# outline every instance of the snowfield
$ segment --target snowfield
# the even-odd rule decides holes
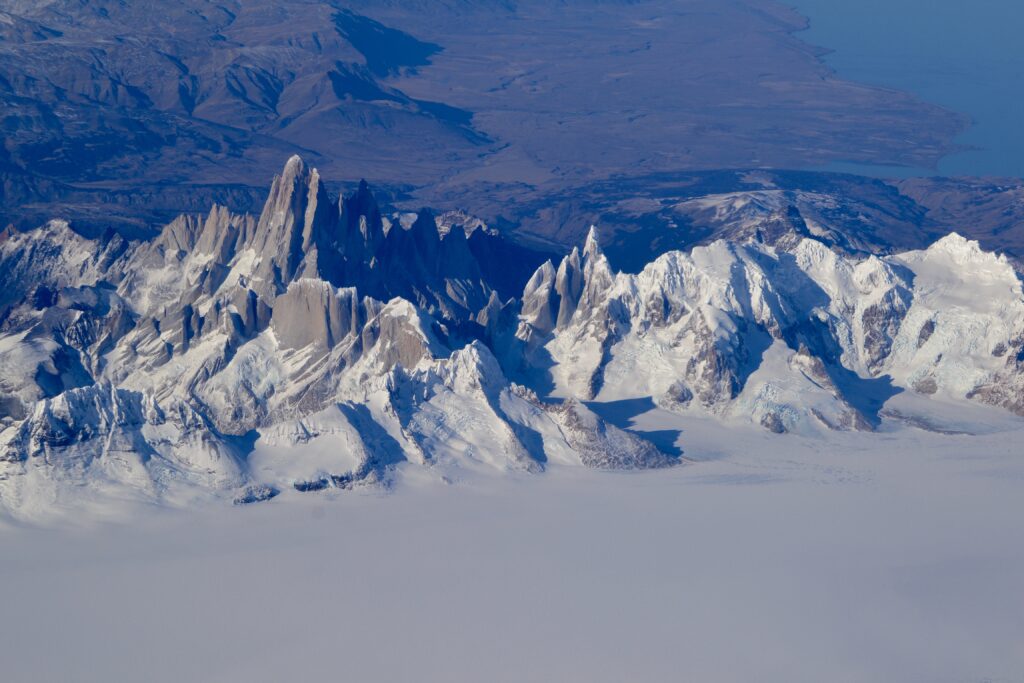
[[[943,414],[929,398],[927,430],[916,417],[914,398],[896,397],[878,433],[838,432],[824,436],[772,435],[754,427],[648,410],[631,419],[635,428],[685,439],[690,465],[648,472],[605,472],[552,464],[543,475],[472,472],[449,484],[433,471],[402,464],[392,495],[376,489],[306,493],[287,491],[268,503],[233,508],[219,499],[184,510],[108,500],[105,514],[77,515],[52,528],[8,525],[0,530],[0,581],[5,587],[0,653],[4,682],[145,680],[246,681],[317,680],[384,681],[796,681],[964,683],[1021,680],[1024,669],[1024,460],[1019,455],[1024,421],[995,408],[955,405]],[[629,405],[593,405],[611,421],[633,412]]]

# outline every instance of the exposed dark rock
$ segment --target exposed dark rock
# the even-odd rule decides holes
[[[760,424],[769,431],[776,434],[783,434],[787,432],[786,426],[782,419],[777,413],[772,412],[768,412],[761,416]]]
[[[330,486],[330,481],[326,478],[321,478],[317,479],[297,481],[293,483],[293,487],[300,492],[314,492],[323,490]]]
[[[930,339],[935,330],[935,321],[930,319],[923,324],[919,332],[917,345],[919,349]]]
[[[914,381],[913,388],[916,392],[926,395],[931,395],[936,393],[938,389],[938,386],[935,379],[929,376],[924,376]]]
[[[245,487],[237,494],[233,500],[233,505],[246,505],[270,500],[277,496],[280,492],[274,487],[264,484],[253,484]]]

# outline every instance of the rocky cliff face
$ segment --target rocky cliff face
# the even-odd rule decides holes
[[[979,401],[1024,414],[1024,295],[1018,275],[1007,261],[954,234],[924,250],[883,257],[847,257],[809,236],[798,224],[778,222],[687,252],[668,252],[634,275],[613,272],[594,232],[556,266],[543,262],[516,297],[504,297],[488,275],[523,254],[483,226],[421,214],[385,217],[367,186],[336,202],[325,192],[318,173],[294,157],[275,179],[261,216],[236,215],[216,206],[205,216],[181,216],[148,243],[128,242],[114,235],[88,240],[58,221],[26,233],[7,232],[0,241],[0,504],[24,515],[81,495],[104,496],[115,490],[166,502],[218,491],[242,502],[269,498],[284,487],[303,491],[387,484],[405,462],[453,475],[476,468],[536,472],[554,463],[606,468],[658,468],[680,462],[678,452],[664,453],[640,436],[608,423],[585,402],[648,399],[670,411],[755,424],[775,433],[876,428],[886,400],[903,391],[947,401]]]

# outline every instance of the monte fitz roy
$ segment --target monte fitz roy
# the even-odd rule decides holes
[[[553,464],[613,469],[656,468],[684,464],[691,453],[663,447],[603,416],[599,405],[645,399],[664,409],[730,424],[752,421],[774,434],[876,429],[894,415],[884,403],[903,392],[939,407],[979,401],[1024,416],[1024,294],[1014,264],[953,233],[925,249],[886,255],[849,254],[834,247],[821,227],[776,216],[703,246],[660,254],[636,274],[616,272],[602,252],[597,231],[561,260],[513,242],[467,214],[383,214],[367,185],[339,201],[331,200],[317,172],[294,156],[275,180],[260,216],[238,215],[216,206],[205,216],[181,216],[149,241],[130,241],[113,232],[90,239],[60,220],[23,232],[7,229],[0,238],[0,509],[26,517],[49,505],[119,496],[179,505],[210,496],[242,503],[323,489],[390,485],[410,468],[423,467],[451,480],[473,469],[539,472]]]

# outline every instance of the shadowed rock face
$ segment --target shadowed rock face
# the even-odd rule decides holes
[[[258,264],[248,279],[262,296],[271,298],[284,291],[290,282],[300,278],[320,279],[338,287],[358,287],[361,293],[380,299],[400,296],[451,319],[467,319],[486,305],[493,290],[462,227],[441,233],[431,213],[422,211],[410,225],[386,223],[376,199],[364,181],[353,194],[334,203],[324,189],[318,171],[308,169],[298,157],[293,157],[276,179],[253,234],[242,246],[253,251]],[[517,271],[536,263],[540,256],[530,251],[508,247],[506,258],[494,258],[486,264],[492,272],[497,268]],[[502,252],[501,238],[485,231],[473,230],[482,234],[476,238],[477,252]]]

